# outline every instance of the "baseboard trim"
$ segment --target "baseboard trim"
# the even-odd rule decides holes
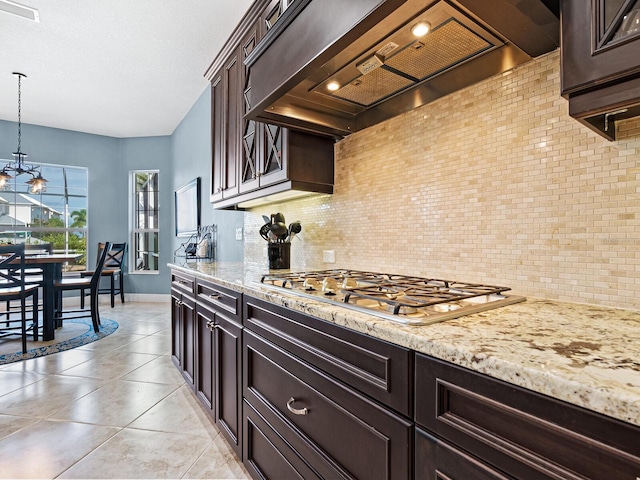
[[[171,294],[129,294],[125,293],[125,301],[137,302],[154,303],[170,303],[171,298]],[[116,302],[120,301],[116,297]]]
[[[169,304],[171,299],[171,294],[139,294],[125,293],[125,303],[129,302],[152,303],[165,303]],[[80,306],[80,300],[79,296],[64,296],[64,306]],[[110,294],[101,294],[99,297],[99,305],[110,305]],[[116,294],[115,303],[116,305],[120,304],[120,296]],[[85,297],[85,304],[89,305],[89,297]]]

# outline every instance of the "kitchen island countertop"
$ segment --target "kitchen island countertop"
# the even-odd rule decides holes
[[[262,275],[269,272],[259,265],[226,262],[169,264],[173,268],[236,290],[414,350],[560,400],[640,426],[640,312],[533,298],[521,303],[426,326],[408,326],[338,306],[274,290],[259,284]]]

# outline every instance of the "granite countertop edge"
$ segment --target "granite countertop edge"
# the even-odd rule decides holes
[[[640,312],[544,299],[528,298],[525,302],[426,326],[408,326],[330,304],[268,288],[259,283],[262,270],[239,263],[211,263],[169,264],[169,267],[241,292],[416,351],[530,390],[636,425],[640,425]]]

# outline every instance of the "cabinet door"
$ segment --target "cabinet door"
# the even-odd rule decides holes
[[[461,451],[441,441],[421,430],[416,428],[415,455],[415,480],[508,480],[512,478],[503,474]]]
[[[210,416],[214,418],[214,386],[215,382],[214,369],[214,360],[215,356],[214,343],[214,326],[215,314],[197,303],[196,309],[196,395]]]
[[[225,165],[224,174],[224,186],[222,194],[223,198],[228,198],[237,195],[239,191],[239,178],[238,169],[241,154],[240,141],[242,129],[242,95],[243,91],[242,84],[242,71],[244,67],[240,57],[240,48],[231,55],[224,68],[225,104],[226,127],[225,142],[226,147],[224,158]]]
[[[244,434],[243,451],[244,464],[253,478],[270,479],[299,479],[312,480],[321,478],[310,468],[306,461],[296,454],[289,443],[285,441],[271,426],[249,403],[244,402],[244,423],[243,430]]]
[[[581,479],[588,478],[592,480],[635,479],[640,471],[640,428],[521,388],[421,354],[415,354],[415,422],[439,437],[516,478],[529,480],[546,479]]]
[[[261,187],[287,180],[287,159],[286,144],[288,132],[287,129],[276,125],[264,124],[262,139],[262,161],[260,177],[260,185]]]
[[[181,294],[173,289],[171,291],[171,319],[172,341],[172,360],[177,367],[181,368],[182,362],[182,332],[181,323],[182,325],[181,316]]]
[[[581,89],[607,82],[616,81],[640,73],[640,0],[562,0],[562,86],[563,94],[570,94]]]
[[[183,375],[189,384],[193,387],[195,378],[195,302],[191,299],[183,296],[180,306],[180,312],[182,327],[182,334],[181,345],[183,354],[182,359],[182,365]]]
[[[239,190],[242,193],[256,189],[259,185],[260,152],[259,141],[263,127],[262,125],[253,120],[242,120],[242,150],[240,172],[241,176]],[[259,25],[257,22],[241,42],[240,48],[243,61],[248,57],[256,46],[258,41],[259,32],[258,29]],[[251,109],[251,105],[249,99],[251,88],[251,80],[250,71],[243,64],[243,97],[242,101],[243,111],[243,115]]]
[[[211,84],[211,117],[212,145],[211,184],[210,199],[211,202],[222,200],[222,193],[225,186],[224,182],[225,174],[225,143],[226,134],[225,117],[224,84],[221,70],[214,77]]]
[[[242,445],[241,441],[242,375],[242,327],[220,315],[216,313],[216,323],[214,332],[215,372],[215,423],[240,457]]]

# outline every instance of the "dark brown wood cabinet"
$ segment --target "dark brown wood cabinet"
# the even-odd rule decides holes
[[[211,80],[211,111],[212,133],[212,157],[210,201],[214,202],[223,200],[237,195],[239,191],[237,168],[237,158],[241,151],[239,125],[241,116],[242,92],[241,86],[243,65],[240,56],[240,50],[236,49],[230,55],[219,70],[215,72]]]
[[[410,351],[364,335],[334,326],[312,317],[245,296],[245,307],[243,353],[243,394],[245,402],[245,436],[244,457],[247,467],[254,470],[257,478],[272,478],[268,472],[290,469],[299,472],[305,464],[313,473],[312,478],[358,478],[362,479],[391,478],[410,479],[413,437],[413,423],[387,406],[393,404],[405,410],[410,378]],[[357,389],[369,390],[375,383],[379,399],[387,400],[383,404],[375,401]],[[280,447],[277,438],[284,439],[284,445]],[[269,458],[278,459],[274,464],[269,463]]]
[[[514,478],[508,476],[489,466],[461,450],[456,448],[421,429],[416,426],[415,449],[415,480],[505,480]]]
[[[215,330],[215,312],[196,304],[196,351],[197,363],[195,387],[196,395],[204,407],[208,415],[215,421],[215,352],[214,332]]]
[[[193,388],[198,399],[236,453],[241,457],[242,439],[242,328],[241,322],[242,304],[242,294],[216,284],[173,270],[171,286],[172,308],[172,359],[188,383]]]
[[[171,286],[172,326],[172,360],[180,370],[188,384],[193,388],[195,376],[195,314],[194,281],[192,277],[172,271]]]
[[[216,208],[233,208],[237,206],[250,206],[252,201],[268,196],[294,190],[302,192],[332,193],[334,180],[334,139],[327,137],[321,137],[307,133],[291,131],[279,126],[270,125],[242,118],[251,108],[249,101],[252,88],[252,80],[248,69],[243,62],[253,52],[275,18],[275,12],[284,9],[283,1],[259,0],[253,4],[207,72],[207,77],[211,83],[212,158],[211,167],[211,185],[210,200]]]
[[[190,275],[179,270],[172,270],[172,359],[193,389],[197,398],[254,478],[348,478],[361,479],[390,478],[438,480],[636,479],[640,473],[640,427],[626,423],[369,336]]]
[[[197,326],[196,345],[196,378],[195,387],[196,395],[236,453],[241,456],[242,410],[241,385],[242,372],[241,365],[242,338],[241,313],[241,294],[210,282],[198,279],[195,286],[196,292],[196,322]]]
[[[561,16],[562,38],[561,46],[562,64],[562,93],[569,101],[569,114],[610,140],[615,140],[615,121],[640,115],[640,20],[640,2],[636,0],[562,0],[561,5]]]
[[[640,471],[640,428],[468,370],[421,354],[416,354],[415,379],[415,420],[418,427],[434,437],[417,440],[416,461],[416,478],[432,478],[433,465],[440,465],[444,457],[455,455],[456,450],[464,453],[474,466],[493,473],[486,478],[501,478],[496,471],[508,477],[525,480],[546,479],[635,479]],[[465,479],[470,477],[445,472],[444,478]]]

